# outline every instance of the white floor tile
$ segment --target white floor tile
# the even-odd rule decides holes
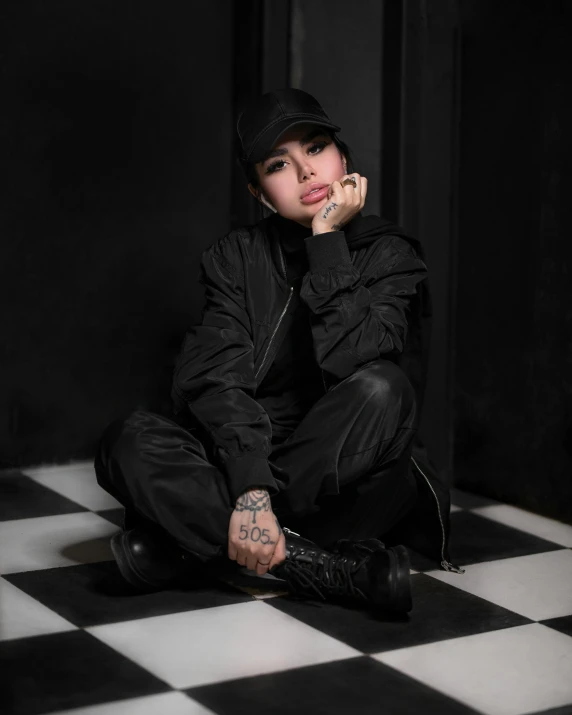
[[[506,629],[378,654],[376,659],[488,715],[522,715],[572,703],[572,638],[540,624],[529,625]]]
[[[259,601],[252,602],[93,627],[87,630],[102,641],[142,666],[175,688],[183,688],[343,659],[360,655],[356,650]]]
[[[460,577],[456,574],[442,571],[428,571],[428,575],[458,588],[493,602],[508,609],[534,620],[541,620],[568,615],[572,615],[572,551],[567,549],[464,566],[466,573]]]
[[[206,708],[180,692],[167,693],[119,701],[98,705],[73,709],[68,709],[64,711],[52,712],[51,715],[212,715],[212,711]]]
[[[0,640],[5,640],[75,630],[75,626],[45,606],[4,579],[0,578]]]
[[[78,462],[66,465],[31,468],[23,470],[25,474],[29,476],[35,481],[45,486],[88,509],[95,511],[120,507],[119,502],[106,492],[97,484],[95,472],[92,462]]]
[[[118,531],[118,527],[97,515],[90,512],[68,514],[0,522],[0,573],[8,573],[42,569],[108,560],[113,559],[109,543],[110,536]]]
[[[267,600],[278,597],[288,595],[288,591],[284,592],[276,592],[260,593],[252,592],[251,594],[255,599],[260,600]]]
[[[516,507],[507,505],[493,505],[472,509],[474,513],[492,520],[534,535],[566,547],[572,547],[572,526],[555,520],[550,519]]]

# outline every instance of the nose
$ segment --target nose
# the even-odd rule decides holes
[[[316,174],[314,170],[307,157],[306,157],[299,163],[299,180],[302,181],[306,180],[312,176],[315,176]]]

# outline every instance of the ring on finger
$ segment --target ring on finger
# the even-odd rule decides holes
[[[346,186],[353,185],[353,188],[357,188],[356,178],[352,177],[348,177],[341,182],[341,187]]]

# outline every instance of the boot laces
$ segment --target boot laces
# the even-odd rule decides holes
[[[380,548],[386,548],[384,543],[376,539],[360,540],[355,541],[348,539],[339,539],[334,549],[334,553],[338,553],[344,555],[350,555],[366,557],[366,556],[370,555]]]
[[[358,596],[366,600],[365,593],[354,584],[353,575],[361,568],[370,555],[369,551],[361,557],[355,558],[344,557],[334,554],[321,554],[313,553],[311,563],[304,563],[297,560],[294,554],[282,564],[284,575],[288,583],[303,590],[313,592],[319,596],[322,600],[326,600],[326,596]]]

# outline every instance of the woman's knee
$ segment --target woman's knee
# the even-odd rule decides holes
[[[399,403],[410,406],[415,406],[415,393],[411,384],[403,370],[396,364],[388,360],[377,360],[360,369],[351,376],[351,382],[355,387],[360,398],[365,401],[373,401],[383,405]]]
[[[107,471],[111,460],[116,458],[122,453],[136,448],[140,436],[152,423],[154,415],[143,410],[135,410],[126,417],[116,418],[104,429],[97,446],[95,460],[96,473]]]

